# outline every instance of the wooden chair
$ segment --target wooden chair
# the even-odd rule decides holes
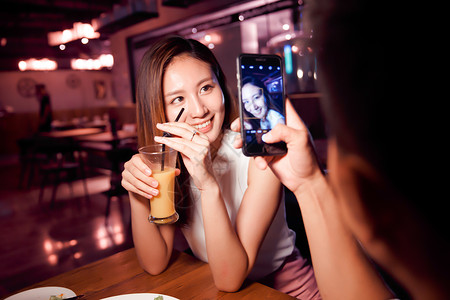
[[[111,164],[110,189],[102,193],[107,197],[107,203],[105,213],[106,220],[110,213],[110,209],[111,201],[112,197],[118,197],[120,201],[119,202],[120,208],[123,212],[123,205],[122,201],[121,196],[129,193],[122,187],[121,182],[122,176],[121,174],[123,170],[123,164],[130,159],[137,151],[132,143],[132,145],[125,145],[121,147],[114,148],[108,151],[106,155]]]
[[[39,198],[39,203],[42,204],[45,187],[50,184],[53,186],[52,191],[50,206],[52,209],[54,207],[57,190],[61,183],[67,183],[73,195],[72,181],[82,178],[86,200],[89,201],[89,195],[87,185],[83,159],[77,146],[77,145],[70,140],[64,139],[48,139],[45,143],[41,143],[36,149],[36,151],[46,155],[47,160],[39,165],[39,173],[42,177]]]
[[[20,189],[25,188],[29,189],[30,188],[39,165],[46,160],[46,155],[37,151],[36,150],[38,143],[39,138],[35,136],[31,136],[22,138],[17,141],[20,151],[19,162],[20,160],[20,174],[18,186]]]

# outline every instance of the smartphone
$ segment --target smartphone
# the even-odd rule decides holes
[[[282,155],[286,153],[286,144],[283,142],[271,144],[267,144],[262,141],[262,135],[274,128],[276,124],[281,123],[285,124],[285,98],[283,74],[283,66],[281,57],[274,55],[241,54],[237,59],[237,72],[239,99],[239,105],[241,128],[241,133],[243,141],[243,153],[247,156],[267,156]]]

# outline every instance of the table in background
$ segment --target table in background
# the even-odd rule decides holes
[[[79,136],[76,138],[79,142],[88,143],[105,143],[110,145],[113,147],[117,147],[122,141],[130,139],[135,139],[137,136],[136,132],[127,131],[123,130],[118,130],[115,134],[111,131],[107,131],[99,133],[81,136]]]
[[[101,128],[75,128],[77,129],[62,130],[58,131],[42,132],[39,135],[43,137],[56,138],[73,138],[83,136],[100,133],[103,131]]]
[[[114,179],[114,175],[120,175],[119,185],[120,187],[121,173],[123,168],[123,164],[131,158],[131,156],[137,153],[137,142],[136,140],[137,136],[136,132],[121,130],[115,132],[109,131],[83,136],[78,136],[76,139],[81,149],[95,158],[92,159],[96,160],[101,157],[106,157],[109,162],[112,173],[111,182],[112,188],[115,188],[117,184]]]
[[[171,261],[167,269],[162,274],[155,276],[149,275],[139,266],[134,247],[98,261],[59,275],[31,286],[25,289],[48,286],[59,286],[71,289],[78,295],[84,294],[84,299],[100,299],[123,294],[138,293],[152,293],[163,294],[184,300],[189,299],[296,299],[259,283],[246,283],[238,292],[232,293],[221,292],[215,287],[209,266],[190,255],[174,250]]]
[[[96,134],[81,136],[76,138],[82,150],[86,152],[91,165],[101,163],[102,158],[106,158],[108,163],[106,168],[111,170],[110,179],[110,186],[109,190],[103,192],[107,198],[107,203],[105,211],[105,218],[109,216],[111,201],[111,197],[119,197],[120,199],[119,204],[122,212],[123,209],[121,196],[129,193],[122,187],[121,182],[122,178],[121,174],[123,170],[123,164],[131,158],[137,151],[137,141],[136,143],[137,134],[133,131],[119,130],[115,132],[109,131]]]
[[[78,150],[78,143],[74,141],[74,138],[87,135],[101,133],[103,130],[99,128],[79,128],[67,130],[46,132],[39,133],[18,140],[18,145],[20,149],[20,155],[21,169],[19,181],[19,187],[23,187],[24,182],[28,173],[28,182],[27,187],[30,187],[35,170],[42,161],[48,160],[49,156],[59,152],[73,152]]]

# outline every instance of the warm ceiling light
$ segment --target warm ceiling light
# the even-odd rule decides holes
[[[71,62],[71,68],[75,70],[99,70],[103,68],[107,68],[109,69],[113,67],[114,61],[113,56],[110,54],[99,55],[101,56],[97,59],[72,59]]]
[[[27,67],[27,63],[24,61],[20,61],[18,64],[18,66],[20,70],[21,71],[25,71]]]
[[[73,40],[73,35],[71,30],[67,29],[63,31],[62,30],[61,37],[63,42],[68,42],[72,40]]]
[[[57,46],[61,44],[65,44],[71,41],[85,38],[88,39],[95,39],[100,37],[100,33],[95,32],[91,24],[85,23],[77,22],[73,24],[73,29],[67,29],[63,31],[52,32],[48,33],[48,42],[50,46]]]
[[[26,71],[30,70],[39,71],[45,71],[56,70],[57,68],[57,64],[55,61],[45,58],[39,60],[37,59],[32,58],[24,61],[20,61],[18,65],[20,71]]]

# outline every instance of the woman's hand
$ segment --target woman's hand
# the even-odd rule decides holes
[[[212,170],[211,145],[207,136],[199,132],[193,127],[186,123],[178,122],[168,122],[170,123],[157,124],[157,128],[172,135],[172,137],[165,137],[155,136],[155,142],[162,143],[175,150],[180,152],[187,170],[193,179],[195,184],[200,191],[212,184],[216,184],[216,183]]]
[[[139,195],[144,197],[148,199],[152,198],[153,196],[157,196],[159,192],[157,188],[159,184],[157,180],[151,177],[152,173],[151,169],[144,163],[139,154],[135,154],[129,161],[124,164],[124,170],[122,173],[122,186],[128,191]]]
[[[255,157],[255,163],[260,169],[264,169],[270,166],[274,173],[287,188],[294,192],[306,181],[310,180],[321,174],[312,142],[308,130],[296,112],[289,100],[286,100],[286,119],[287,125],[278,124],[269,132],[262,137],[266,143],[274,143],[284,141],[287,145],[287,154],[280,156],[275,156]],[[239,132],[240,129],[239,120],[235,120],[231,126],[231,130]],[[233,145],[237,148],[243,147],[242,141],[239,137]]]

